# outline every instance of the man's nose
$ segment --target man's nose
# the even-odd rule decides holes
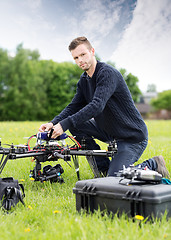
[[[79,56],[78,61],[80,64],[82,61],[82,56]]]

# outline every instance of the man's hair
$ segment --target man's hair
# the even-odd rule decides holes
[[[87,45],[87,46],[89,50],[92,49],[92,46],[86,37],[82,36],[84,37],[78,37],[74,39],[73,39],[68,48],[69,48],[69,51],[73,50],[80,45],[83,44]]]

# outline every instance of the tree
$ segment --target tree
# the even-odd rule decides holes
[[[0,49],[0,97],[3,98],[7,87],[7,83],[6,83],[8,75],[7,70],[9,65],[8,54],[6,50]]]
[[[156,87],[156,85],[154,84],[149,84],[147,87],[147,92],[157,92]]]
[[[50,60],[39,60],[39,53],[36,51],[31,51],[28,49],[23,49],[22,44],[18,44],[16,51],[16,56],[11,59],[6,51],[0,50],[0,58],[1,62],[0,69],[0,113],[0,120],[46,120],[53,118],[55,115],[60,113],[66,105],[70,102],[74,95],[76,90],[76,85],[82,72],[76,65],[70,62],[57,63]]]
[[[138,102],[139,100],[139,98],[141,94],[141,92],[137,84],[139,80],[138,79],[138,78],[130,73],[126,76],[126,79],[125,80],[130,90],[132,97],[134,101],[134,102]]]
[[[168,90],[164,91],[158,94],[157,98],[151,100],[151,103],[154,108],[158,110],[164,109],[169,110],[171,110],[171,90]]]
[[[32,51],[28,49],[24,49],[22,43],[17,46],[15,57],[10,57],[6,50],[0,49],[0,120],[12,120],[16,121],[31,120],[47,120],[51,119],[62,111],[71,101],[76,91],[76,87],[82,71],[77,65],[70,62],[66,62],[58,63],[51,60],[39,60],[40,56],[37,50]],[[136,77],[131,74],[127,74],[126,69],[121,69],[120,71],[124,78],[132,94],[134,101],[136,101],[139,91],[137,84],[138,80]],[[115,67],[115,63],[109,62],[108,63]]]
[[[7,59],[9,62],[8,67],[6,70],[5,86],[5,91],[1,100],[2,106],[0,120],[37,120],[45,114],[44,106],[43,106],[46,100],[45,96],[42,95],[42,88],[43,84],[42,80],[39,76],[38,61],[39,56],[35,51],[31,51],[26,49],[23,49],[21,44],[17,46],[16,57]]]
[[[122,75],[127,84],[128,87],[131,93],[132,97],[134,101],[134,102],[138,102],[139,100],[140,94],[141,96],[141,91],[138,86],[138,84],[137,86],[139,80],[138,79],[138,78],[130,73],[128,75],[126,69],[121,68],[120,71],[120,72]]]
[[[54,116],[58,114],[69,104],[73,97],[76,92],[76,85],[82,72],[83,71],[76,66],[78,65],[69,62],[57,63],[54,62],[53,70],[51,72],[51,77],[48,81],[47,93],[48,99],[48,114],[49,118],[53,118]]]

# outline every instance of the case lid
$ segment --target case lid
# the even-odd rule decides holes
[[[164,202],[171,201],[171,185],[161,184],[156,184],[139,181],[135,181],[129,182],[131,181],[127,179],[123,179],[119,177],[108,177],[104,178],[99,178],[87,180],[84,180],[76,182],[76,187],[72,189],[75,194],[86,194],[93,195],[110,198],[120,199],[124,199],[140,201],[147,202],[160,203]]]

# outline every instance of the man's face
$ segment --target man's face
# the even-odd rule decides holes
[[[89,50],[85,44],[82,44],[80,45],[73,50],[71,50],[71,52],[72,56],[76,63],[82,70],[87,71],[89,70],[92,65],[94,58],[94,49]]]

